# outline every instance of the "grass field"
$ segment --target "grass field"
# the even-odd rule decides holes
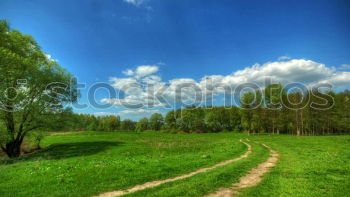
[[[342,196],[350,196],[350,136],[304,136],[300,137],[292,136],[260,136],[251,138],[253,139],[268,144],[280,152],[281,156],[280,161],[276,167],[272,169],[271,173],[267,174],[262,182],[256,187],[247,189],[243,196],[321,196],[327,196],[331,197]]]
[[[0,160],[0,196],[91,196],[108,191],[124,189],[149,181],[169,178],[193,171],[199,168],[211,166],[218,162],[240,156],[247,151],[247,147],[239,142],[239,138],[250,138],[253,152],[249,157],[222,167],[191,177],[127,195],[128,196],[202,196],[215,191],[221,187],[228,187],[251,169],[263,162],[269,157],[269,152],[261,143],[267,144],[280,153],[280,160],[275,168],[269,173],[265,175],[263,181],[255,187],[249,188],[242,191],[242,196],[347,196],[350,192],[350,136],[301,137],[289,136],[246,136],[242,134],[221,133],[217,134],[178,134],[85,132],[46,137],[42,142],[43,151],[12,160]]]

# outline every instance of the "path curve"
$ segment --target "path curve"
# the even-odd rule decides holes
[[[261,144],[270,150],[270,157],[263,163],[262,163],[257,167],[249,171],[249,173],[242,177],[241,177],[239,182],[234,184],[233,184],[232,188],[222,188],[220,189],[216,192],[205,197],[231,197],[239,194],[239,192],[241,189],[254,186],[261,182],[263,175],[269,172],[271,168],[275,166],[279,158],[279,154],[274,150],[265,144]]]
[[[162,184],[172,182],[183,179],[202,173],[209,171],[221,166],[227,165],[234,162],[241,160],[248,157],[252,152],[252,150],[251,145],[245,142],[241,139],[240,138],[240,142],[244,144],[248,147],[248,151],[244,154],[237,158],[236,158],[229,160],[223,161],[214,165],[210,167],[198,169],[198,170],[185,174],[176,177],[163,180],[162,180],[147,182],[143,184],[137,185],[129,189],[125,190],[120,190],[103,193],[96,196],[94,197],[113,197],[125,195],[131,193],[142,190],[158,186]]]

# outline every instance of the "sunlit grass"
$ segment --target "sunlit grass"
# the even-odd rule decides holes
[[[169,178],[204,167],[210,166],[220,161],[239,156],[246,150],[245,146],[238,141],[240,136],[229,134],[189,134],[182,135],[149,133],[145,134],[129,133],[110,133],[88,132],[68,135],[46,137],[42,143],[43,151],[18,159],[3,161],[0,167],[0,196],[90,196],[103,192],[118,189],[123,189],[152,180]]]
[[[250,138],[268,144],[280,152],[280,160],[277,166],[270,173],[266,175],[261,183],[256,187],[245,190],[242,196],[283,196],[287,197],[292,196],[313,196],[317,197],[326,196],[332,197],[339,196],[349,196],[350,192],[350,136],[306,136],[302,137],[290,136],[260,136]]]

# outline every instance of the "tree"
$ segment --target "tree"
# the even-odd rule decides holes
[[[241,103],[242,111],[241,109],[242,119],[242,125],[248,132],[249,135],[252,132],[253,128],[253,118],[257,116],[254,116],[254,110],[260,107],[261,107],[261,93],[258,91],[255,92],[247,92],[242,96],[240,101]]]
[[[158,131],[162,128],[161,127],[164,123],[164,119],[162,115],[158,113],[154,113],[151,117],[149,121],[150,130],[151,129],[157,131]]]
[[[58,112],[68,103],[76,101],[78,95],[76,87],[76,82],[72,80],[73,76],[59,66],[56,61],[52,60],[43,52],[39,46],[31,36],[22,34],[21,32],[11,29],[6,21],[2,20],[0,22],[0,110],[1,108],[0,117],[5,124],[6,130],[6,139],[1,145],[1,149],[11,158],[20,156],[20,148],[24,138],[30,131],[42,127],[44,123],[42,120],[45,114],[50,114]]]
[[[272,128],[272,133],[278,133],[278,135],[280,130],[279,128],[280,124],[279,119],[280,121],[280,110],[281,112],[283,106],[282,103],[282,98],[284,93],[283,88],[281,84],[271,84],[265,88],[264,97],[265,104],[267,108],[270,112],[270,116]]]
[[[149,122],[147,118],[143,118],[140,120],[139,121],[136,126],[136,131],[141,132],[147,130],[149,126]]]
[[[128,131],[134,131],[136,127],[135,124],[135,122],[131,120],[127,119],[126,119],[122,121],[121,122],[121,130]]]
[[[172,128],[176,128],[177,126],[177,119],[176,115],[177,115],[176,111],[173,110],[173,111],[168,112],[165,117],[165,125],[166,123],[167,127]]]
[[[236,107],[231,107],[231,109],[229,109],[230,126],[232,131],[240,131],[241,129],[241,117],[239,111],[240,110]]]
[[[93,115],[89,121],[89,124],[87,126],[87,130],[91,131],[95,131],[97,130],[99,126],[99,122],[97,118],[94,116]]]
[[[349,133],[350,127],[350,91],[345,90],[344,92],[336,93],[316,88],[306,89],[304,90],[284,87],[280,84],[273,84],[268,86],[264,90],[264,94],[258,90],[245,93],[241,98],[241,109],[235,106],[229,108],[221,107],[215,107],[205,108],[192,106],[184,109],[179,109],[168,112],[165,118],[165,130],[171,132],[180,130],[186,132],[207,132],[234,131],[242,131],[242,129],[251,133],[258,133],[263,132],[280,134],[279,133],[298,135],[319,135],[340,133],[342,134]]]
[[[121,120],[120,122],[120,117],[118,116],[111,115],[113,116],[109,116],[103,117],[104,120],[106,125],[106,129],[104,130],[111,131],[115,131],[120,128]]]
[[[205,120],[207,125],[209,129],[213,132],[227,131],[232,130],[232,128],[230,120],[230,115],[229,110],[224,108],[225,107],[215,107],[215,108],[208,110],[208,112],[206,115]]]

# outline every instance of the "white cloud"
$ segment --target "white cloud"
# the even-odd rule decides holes
[[[140,65],[142,66],[138,66],[135,72],[135,77],[138,78],[144,77],[148,75],[150,75],[154,73],[158,72],[159,68],[158,66],[154,65]]]
[[[135,6],[139,6],[143,4],[144,2],[144,0],[122,0],[125,2],[131,4]]]
[[[152,74],[158,72],[159,68],[157,65],[141,65],[137,67],[135,71],[131,70],[132,69],[128,69],[124,71],[123,70],[123,74],[127,76],[131,76],[137,79],[139,79],[141,78]]]
[[[349,89],[350,83],[350,72],[339,72],[335,73],[330,77],[324,80],[322,80],[318,83],[325,83],[332,84],[334,88],[335,89],[339,89],[337,90],[344,89]]]
[[[134,74],[134,72],[130,69],[126,69],[128,70],[123,71],[123,74],[129,76],[135,75]]]
[[[322,83],[332,83],[336,88],[345,89],[350,83],[350,72],[340,72],[335,68],[329,67],[324,64],[310,60],[300,59],[293,59],[285,61],[268,62],[262,65],[256,64],[237,71],[229,75],[208,75],[197,81],[191,78],[178,78],[164,81],[158,73],[159,69],[158,65],[143,65],[138,67],[134,70],[127,70],[123,72],[127,77],[121,78],[111,78],[110,81],[113,87],[126,93],[126,96],[122,99],[103,99],[102,102],[113,104],[120,107],[125,103],[136,104],[145,104],[150,103],[153,105],[147,106],[143,106],[141,112],[135,109],[130,111],[125,111],[124,114],[138,112],[146,113],[145,108],[150,107],[156,108],[163,107],[167,104],[175,104],[179,97],[183,103],[195,103],[196,94],[200,93],[202,97],[212,94],[217,95],[224,93],[223,87],[229,87],[233,90],[237,86],[247,82],[256,84],[263,88],[267,79],[274,83],[284,83],[301,82],[307,85]],[[167,102],[156,99],[157,95],[149,91],[153,89],[155,93],[159,93]],[[201,89],[199,93],[193,86]],[[181,89],[181,95],[176,93]]]
[[[299,59],[288,60],[290,61],[280,62],[269,62],[262,65],[256,64],[251,67],[246,68],[242,70],[237,71],[229,76],[225,77],[224,82],[231,83],[235,84],[244,82],[263,83],[266,79],[270,79],[276,82],[312,82],[320,80],[330,76],[333,74],[334,70],[335,69],[327,67],[323,64],[319,63],[309,60]]]
[[[134,92],[139,90],[140,89],[140,85],[136,79],[132,78],[110,78],[110,82],[112,83],[112,87],[117,88],[115,89],[121,90],[128,94],[130,94]]]
[[[142,83],[143,82],[147,84],[151,84],[156,85],[157,83],[161,83],[161,77],[156,75],[152,75],[148,76],[142,79]]]
[[[156,91],[163,87],[165,83],[162,81],[160,76],[155,74],[160,68],[156,65],[141,65],[134,70],[128,69],[122,73],[128,77],[122,78],[118,78],[114,77],[110,78],[111,85],[116,89],[125,93],[125,97],[121,98],[105,98],[100,101],[102,102],[115,105],[120,107],[124,107],[127,105],[132,105],[134,106],[140,104],[144,104],[146,103],[155,107],[164,105],[161,103],[156,101],[153,94],[149,93],[148,88],[153,88],[154,91]]]

